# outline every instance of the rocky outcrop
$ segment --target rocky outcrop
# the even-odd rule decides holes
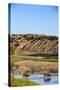
[[[15,50],[15,52],[25,51],[32,52],[36,54],[53,54],[57,55],[58,53],[58,37],[54,36],[38,35],[34,34],[13,34],[11,35],[10,36],[10,48]]]

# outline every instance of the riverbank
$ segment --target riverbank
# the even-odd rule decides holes
[[[49,85],[54,84],[58,84],[58,75],[57,74],[53,74],[50,78],[50,80],[45,81],[44,79],[44,75],[42,74],[33,74],[29,76],[28,79],[29,80],[33,81],[34,82],[39,83],[41,85]],[[22,77],[23,79],[25,78],[21,75],[15,75],[15,78],[21,79]]]
[[[33,82],[33,81],[22,78],[17,78],[11,77],[11,87],[22,86],[32,86],[41,85],[36,82]]]
[[[58,82],[58,58],[54,56],[32,56],[25,54],[27,53],[24,54],[25,53],[18,55],[11,55],[10,58],[11,62],[10,65],[10,69],[11,73],[15,76],[11,81],[13,83],[11,84],[14,88],[14,86],[33,86],[38,84],[39,85],[46,85],[57,84]],[[44,75],[45,73],[50,74],[51,80],[46,82],[45,80],[44,82]],[[28,78],[28,81],[26,78],[25,80],[26,76]],[[25,74],[25,78],[24,75],[24,73]],[[26,75],[28,74],[28,77]]]

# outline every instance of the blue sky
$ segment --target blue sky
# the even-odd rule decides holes
[[[57,37],[58,33],[58,7],[56,6],[52,6],[38,5],[34,5],[20,4],[11,4],[10,10],[11,14],[10,18],[11,20],[10,26],[11,30],[10,31],[12,35],[12,33],[21,34],[27,34],[31,33],[35,34],[39,34],[52,35],[56,35]]]

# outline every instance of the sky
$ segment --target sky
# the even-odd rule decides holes
[[[53,6],[41,5],[37,5],[23,4],[11,4],[10,7],[10,33],[13,34],[36,34],[51,35],[58,36],[58,7],[57,6]]]

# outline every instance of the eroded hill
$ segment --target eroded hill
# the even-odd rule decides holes
[[[15,51],[13,52],[18,53],[22,51],[26,51],[31,53],[40,54],[49,54],[58,55],[58,37],[54,36],[38,35],[34,34],[13,34],[11,35],[10,36],[10,47],[11,51]]]

